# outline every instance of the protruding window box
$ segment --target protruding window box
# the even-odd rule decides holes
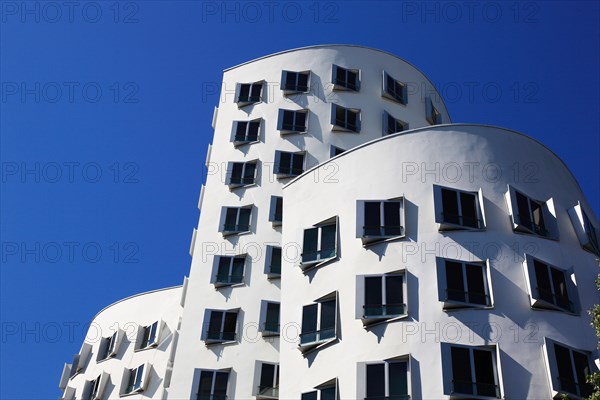
[[[237,341],[237,333],[238,315],[239,309],[234,310],[205,310],[205,316],[204,318],[206,329],[203,333],[202,339],[205,341],[206,346],[228,343]]]
[[[437,257],[437,266],[439,300],[443,303],[444,310],[448,310],[464,308],[489,308],[493,307],[493,295],[490,275],[490,269],[489,262],[468,262],[457,260],[446,259]]]
[[[286,71],[285,70],[282,72],[282,76],[280,88],[284,93],[284,95],[289,95],[305,93],[309,93],[310,83],[310,71],[300,71],[302,72]]]
[[[389,135],[407,130],[408,128],[408,123],[405,122],[394,117],[390,114],[384,111],[383,116],[383,120],[382,124],[383,128],[383,135]]]
[[[382,96],[405,106],[408,102],[408,93],[406,84],[394,78],[383,70],[383,79]]]
[[[92,345],[88,343],[84,343],[79,353],[75,355],[69,371],[70,375],[69,378],[73,378],[76,375],[83,371],[87,364],[89,360],[91,355]]]
[[[307,132],[308,114],[308,110],[292,110],[280,109],[279,111],[278,124],[277,128],[282,135],[287,134],[301,134]]]
[[[164,325],[164,321],[156,321],[150,325],[144,326],[139,326],[136,341],[137,345],[135,350],[138,351],[155,348],[159,345]]]
[[[257,390],[256,397],[259,399],[279,399],[279,364],[262,363],[261,368],[259,385]]]
[[[195,396],[196,400],[228,400],[227,392],[230,370],[202,370],[199,379],[198,391]]]
[[[574,348],[552,340],[548,338],[544,338],[543,349],[544,347],[544,356],[548,370],[547,371],[552,391],[552,398],[556,400],[566,398],[576,400],[591,398],[595,386],[587,382],[587,377],[598,371],[598,368],[592,360],[592,352]]]
[[[314,227],[305,230],[303,240],[303,250],[301,256],[301,269],[307,270],[333,260],[337,258],[337,247],[338,217],[336,216],[313,226]]]
[[[410,355],[398,357],[378,362],[359,363],[359,369],[364,371],[364,376],[366,377],[364,390],[365,400],[406,400],[410,399],[410,390],[411,386],[410,371]]]
[[[559,238],[554,202],[552,198],[545,201],[536,200],[531,198],[509,185],[505,196],[508,206],[513,226],[513,230],[517,232],[532,234],[549,239],[558,240]]]
[[[362,311],[361,319],[365,328],[384,322],[390,322],[394,320],[406,317],[408,313],[406,302],[406,272],[403,270],[380,275],[358,276],[358,289],[364,291],[363,299],[361,299]]]
[[[294,152],[296,153],[281,151],[275,151],[274,172],[278,179],[283,179],[295,177],[300,175],[304,172],[305,156],[306,152]]]
[[[434,197],[435,217],[440,231],[461,230],[471,230],[480,231],[485,229],[485,217],[483,205],[483,197],[482,190],[476,191],[466,191],[435,185],[433,185]]]
[[[151,369],[150,364],[146,363],[141,365],[136,368],[125,370],[125,372],[122,381],[122,385],[120,393],[120,396],[124,396],[131,395],[143,392],[147,387],[149,379]]]
[[[346,108],[336,104],[332,104],[331,111],[331,120],[332,130],[334,131],[359,133],[361,129],[361,110],[353,108]]]
[[[281,247],[267,245],[265,272],[268,279],[277,279],[281,277],[281,273],[282,253]]]
[[[576,206],[568,210],[569,215],[580,243],[583,248],[600,257],[600,252],[599,231],[597,227],[593,225],[591,220],[584,210],[580,202]]]
[[[442,116],[441,114],[434,105],[431,97],[427,96],[425,99],[425,113],[426,119],[431,125],[435,125],[442,124]]]
[[[234,125],[234,129],[232,141],[235,147],[237,147],[248,144],[257,143],[259,140],[260,135],[259,134],[262,121],[261,119],[254,119],[256,120],[244,121],[235,121]]]
[[[337,331],[338,309],[338,297],[337,292],[333,292],[317,300],[312,304],[303,307],[302,322],[300,337],[299,349],[302,353],[306,353],[312,350],[323,346],[338,339]]]
[[[280,196],[271,196],[271,201],[269,215],[269,220],[273,226],[281,226],[283,218],[283,198]]]
[[[244,284],[244,278],[246,259],[246,254],[235,256],[216,256],[213,270],[215,274],[212,282],[217,289],[223,287],[238,285]]]
[[[361,229],[362,233],[361,238],[364,247],[380,242],[398,239],[405,237],[405,230],[404,199],[401,197],[396,199],[386,200],[370,200],[358,201],[357,206],[358,209],[357,222],[363,225]]]
[[[247,162],[230,162],[228,168],[227,180],[227,184],[231,190],[241,187],[251,186],[256,184],[256,177],[257,171],[258,161],[255,160]]]
[[[236,102],[239,108],[258,103],[263,101],[263,91],[264,81],[257,81],[259,82],[238,84],[237,91]]]
[[[267,301],[261,301],[260,327],[260,331],[263,337],[272,336],[280,336],[280,304],[275,302]]]
[[[333,64],[332,73],[332,81],[334,90],[346,91],[351,91],[358,92],[360,89],[360,69],[350,69],[344,68]]]
[[[300,400],[339,400],[338,385],[338,381],[336,377],[315,387],[313,391],[307,392],[301,394]]]
[[[108,383],[109,379],[109,373],[104,372],[99,375],[95,379],[90,381],[86,381],[83,388],[82,399],[87,400],[98,400],[102,399],[105,388]]]
[[[251,218],[252,206],[246,206],[242,207],[224,207],[222,217],[223,222],[221,230],[223,236],[237,235],[250,232],[251,223],[250,222]]]

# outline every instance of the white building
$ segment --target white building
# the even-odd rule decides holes
[[[213,118],[214,138],[207,157],[208,178],[199,198],[200,218],[191,242],[192,267],[183,287],[130,298],[108,308],[93,320],[104,329],[131,321],[137,327],[117,346],[123,357],[107,355],[102,343],[87,340],[73,366],[66,365],[61,382],[65,399],[107,399],[134,394],[141,398],[172,399],[276,398],[312,400],[374,398],[548,398],[564,392],[575,398],[585,395],[584,375],[595,367],[597,342],[586,311],[599,300],[595,285],[598,223],[573,176],[555,154],[533,139],[509,130],[478,125],[451,124],[446,107],[430,81],[412,65],[388,53],[362,47],[333,45],[309,47],[275,54],[225,70],[220,103]],[[153,321],[160,334],[149,344]],[[98,376],[99,396],[89,396]]]

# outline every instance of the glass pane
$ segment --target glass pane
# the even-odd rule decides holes
[[[347,126],[346,125],[346,111],[343,107],[339,106],[336,106],[335,109],[336,121],[336,125],[343,127]]]
[[[260,99],[262,88],[262,84],[259,84],[257,83],[252,85],[251,95],[252,97],[251,101],[259,101]]]
[[[389,382],[389,396],[405,396],[408,394],[407,373],[407,362],[393,362],[388,364]]]
[[[357,73],[353,71],[347,70],[347,87],[351,89],[356,89],[357,87],[358,77]]]
[[[462,224],[464,226],[475,228],[479,228],[479,224],[478,217],[477,208],[476,201],[477,203],[477,198],[475,194],[461,192],[459,195],[461,204]]]
[[[232,169],[230,181],[232,183],[241,183],[242,173],[244,167],[243,163],[233,163],[232,165]]]
[[[276,272],[280,273],[281,269],[281,259],[282,257],[281,248],[277,247],[272,247],[271,254],[271,272]]]
[[[336,388],[335,386],[327,388],[321,389],[321,393],[320,400],[336,400]]]
[[[531,200],[530,204],[532,211],[534,230],[537,234],[546,235],[547,233],[545,226],[543,214],[543,205],[540,203]]]
[[[452,300],[464,302],[466,301],[465,291],[463,277],[462,268],[462,264],[460,263],[449,261],[445,261],[446,275],[446,281],[447,285],[446,288],[447,292],[446,294],[448,300]]]
[[[221,256],[219,258],[219,262],[217,274],[217,280],[219,280],[219,278],[227,277],[229,275],[229,271],[231,262],[231,257]]]
[[[453,386],[453,392],[468,394],[473,394],[473,384],[471,374],[472,370],[471,369],[470,354],[469,349],[458,347],[451,347]]]
[[[554,304],[554,296],[552,290],[548,269],[547,265],[537,260],[534,260],[534,268],[536,277],[537,285],[537,290],[539,298],[540,299],[548,302]]]
[[[268,364],[264,363],[262,365],[260,381],[260,385],[261,389],[264,388],[272,388],[273,386],[274,379],[275,373],[275,365],[271,364]]]
[[[234,230],[235,228],[237,217],[238,208],[227,208],[226,211],[225,226],[226,226],[225,230]]]
[[[198,397],[203,399],[208,398],[211,394],[212,389],[213,373],[212,371],[201,371],[200,378],[198,393]]]
[[[303,393],[301,396],[301,400],[317,400],[317,391],[311,391],[313,392]]]
[[[276,303],[268,303],[267,306],[265,321],[265,330],[273,332],[279,331],[280,306],[280,304]]]
[[[281,152],[280,155],[280,160],[279,165],[277,169],[277,172],[285,174],[291,174],[291,172],[292,154],[287,152]]]
[[[377,316],[383,314],[382,305],[382,288],[381,277],[365,277],[365,292],[364,315],[367,316]]]
[[[331,329],[335,328],[336,322],[336,300],[331,300],[327,301],[321,303],[320,331],[321,330]]]
[[[304,231],[303,250],[302,257],[303,261],[313,261],[318,259],[317,247],[318,243],[318,228],[311,228]]]
[[[550,268],[553,283],[554,293],[556,297],[556,305],[564,309],[568,310],[572,310],[570,303],[568,294],[567,289],[567,283],[566,278],[564,272],[555,268]]]
[[[297,130],[300,131],[304,131],[305,129],[306,115],[306,113],[302,112],[296,112],[296,116],[295,125]]]
[[[574,361],[577,380],[578,384],[579,382],[581,392],[580,395],[587,398],[589,396],[590,396],[593,389],[593,386],[587,383],[586,382],[586,377],[590,375],[591,373],[588,356],[584,354],[577,351],[572,351]]]
[[[496,397],[496,393],[495,376],[493,362],[492,352],[483,350],[473,350],[474,367],[476,376],[476,385],[477,395],[483,396]]]
[[[326,225],[321,227],[321,251],[320,258],[327,258],[335,256],[336,240],[336,223],[331,225]]]
[[[529,199],[525,196],[519,192],[515,192],[517,203],[517,211],[519,219],[521,224],[528,228],[533,230],[529,206]]]
[[[260,125],[260,121],[253,121],[249,123],[248,134],[248,136],[247,134],[249,140],[257,140]]]
[[[389,275],[385,277],[386,283],[386,296],[387,314],[389,315],[404,314],[404,309],[403,305],[404,301],[403,290],[403,276],[399,275]]]
[[[245,259],[241,257],[236,257],[234,258],[233,259],[233,263],[231,272],[232,282],[234,283],[238,283],[242,280],[244,272]]]
[[[397,236],[402,234],[400,218],[400,202],[386,202],[383,204],[384,208],[384,235],[389,236]]]
[[[298,90],[302,91],[306,91],[308,87],[308,74],[303,73],[299,73],[298,76]]]
[[[381,219],[380,215],[381,203],[379,202],[365,202],[365,221],[364,232],[365,236],[381,236]]]
[[[242,84],[240,87],[239,101],[247,101],[250,93],[250,85],[248,84]]]
[[[239,121],[237,122],[236,133],[236,139],[241,139],[245,137],[246,135],[246,130],[248,122]]]
[[[211,311],[209,320],[208,335],[208,339],[220,339],[221,326],[222,324],[223,312],[219,311]]]
[[[460,224],[459,212],[458,207],[457,192],[451,190],[445,189],[441,189],[442,199],[442,211],[443,221],[447,223]]]
[[[394,96],[395,82],[395,81],[391,76],[387,75],[386,76],[386,80],[387,92],[393,96]]]
[[[254,183],[254,179],[256,167],[256,163],[246,163],[245,165],[243,181],[244,184],[250,184]]]
[[[307,333],[316,331],[317,327],[317,320],[318,304],[312,304],[303,307],[302,328],[302,333]]]
[[[281,197],[277,197],[275,201],[274,219],[278,221],[280,221],[282,220],[282,216],[283,198]]]
[[[356,130],[357,129],[357,125],[358,113],[350,110],[347,110],[347,128],[352,130]]]
[[[237,317],[237,312],[226,312],[225,315],[223,327],[223,340],[234,340],[235,338],[236,327]]]
[[[477,304],[484,305],[488,304],[485,287],[485,282],[484,271],[482,266],[473,264],[465,264],[466,271],[467,287],[468,291],[467,296],[467,302]]]
[[[213,395],[213,400],[222,400],[226,398],[228,378],[229,372],[215,372],[215,381]]]
[[[249,208],[241,208],[239,211],[239,223],[238,221],[239,230],[247,230],[249,229],[250,219],[251,209]]]
[[[283,113],[283,121],[282,125],[283,129],[285,129],[289,130],[293,129],[294,121],[294,113],[293,111],[285,110]]]
[[[366,366],[366,394],[367,398],[383,398],[385,395],[385,363],[379,364],[371,364]]]
[[[570,350],[564,347],[554,343],[554,347],[556,359],[556,365],[558,370],[560,389],[564,390],[570,393],[577,394],[577,387],[573,373],[573,366],[571,360],[570,354]]]
[[[294,154],[292,160],[292,172],[294,175],[298,175],[302,173],[303,173],[304,169],[303,170],[304,159],[304,155],[302,154]]]

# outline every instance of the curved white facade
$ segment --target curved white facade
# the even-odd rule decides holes
[[[437,398],[460,397],[546,398],[559,391],[553,351],[567,345],[573,360],[591,360],[596,341],[585,311],[596,301],[594,255],[581,246],[597,251],[589,239],[589,226],[599,227],[574,178],[556,156],[533,140],[513,132],[484,126],[452,125],[446,107],[430,81],[414,67],[389,53],[357,46],[331,45],[288,50],[225,70],[220,103],[213,118],[214,138],[206,160],[208,174],[199,199],[200,219],[192,237],[190,278],[179,288],[132,297],[101,312],[94,321],[103,326],[130,319],[145,329],[157,320],[173,340],[140,350],[128,345],[123,356],[92,363],[69,379],[71,367],[66,367],[61,384],[67,398],[90,398],[87,382],[104,372],[107,383],[98,399],[134,396],[168,399],[297,398],[321,400],[332,398]],[[452,373],[457,365],[448,354],[469,354],[471,364],[490,362],[490,370],[467,378]],[[124,389],[127,372],[139,364],[144,366],[144,388]],[[84,345],[81,354],[105,357],[105,348]],[[526,200],[534,225],[519,216]],[[549,293],[542,276],[540,265],[545,265],[552,286]],[[141,333],[134,341],[146,343]],[[461,331],[452,341],[452,329]]]

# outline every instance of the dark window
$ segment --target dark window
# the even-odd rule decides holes
[[[318,396],[318,392],[316,391],[310,391],[312,392],[303,393],[301,396],[301,400],[317,400]]]
[[[237,101],[238,105],[246,105],[259,102],[262,100],[262,92],[263,82],[255,82],[257,83],[245,84],[241,84],[240,87],[238,99]]]
[[[215,342],[232,341],[236,339],[237,311],[218,311],[214,310],[210,312],[208,331],[206,337],[208,342]]]
[[[429,123],[433,125],[442,123],[442,119],[441,114],[436,108],[433,104],[431,97],[426,97],[425,99],[426,113],[426,119]]]
[[[442,222],[471,228],[481,228],[483,225],[479,215],[478,204],[478,194],[471,192],[464,192],[445,188],[441,188],[442,212]]]
[[[408,390],[408,363],[405,361],[394,361],[376,364],[370,364],[366,366],[367,379],[366,380],[366,400],[381,400],[386,399],[401,400],[405,400],[409,399]],[[388,373],[386,379],[386,367]]]
[[[245,257],[241,257],[219,256],[219,260],[217,274],[215,280],[215,285],[223,286],[241,283],[243,280],[245,260]]]
[[[257,141],[258,139],[260,124],[260,120],[256,120],[252,121],[236,121],[236,130],[234,140],[237,144],[241,144],[253,142]]]
[[[276,175],[296,176],[302,174],[304,171],[304,153],[277,152],[276,154],[274,171]]]
[[[304,236],[302,258],[302,263],[311,263],[332,258],[336,256],[337,230],[337,223],[331,223],[307,229],[304,232]]]
[[[236,233],[245,232],[250,230],[250,222],[251,208],[227,208],[226,210],[225,221],[224,225],[223,232],[230,233]]]
[[[544,221],[544,204],[540,202],[531,199],[518,191],[515,192],[517,203],[518,223],[533,233],[543,236],[548,236],[549,232]]]
[[[260,396],[274,397],[278,397],[279,375],[279,370],[278,365],[272,364],[263,363],[261,367],[260,383],[258,392]]]
[[[303,110],[296,111],[290,110],[280,110],[279,116],[278,129],[282,131],[297,132],[306,132],[307,128],[306,125],[307,115],[307,111]]]
[[[347,69],[334,65],[333,70],[334,79],[333,80],[335,86],[339,88],[343,88],[355,91],[359,91],[360,86],[358,70]]]
[[[269,246],[268,248],[270,253],[269,256],[269,265],[267,269],[269,276],[273,277],[280,276],[281,272],[281,268],[282,254],[280,247]]]
[[[345,150],[342,149],[334,146],[331,146],[330,149],[330,157],[333,157],[343,153]]]
[[[332,124],[337,127],[346,130],[356,132],[360,132],[360,110],[354,109],[345,108],[339,105],[333,104]]]
[[[399,132],[406,130],[408,125],[404,122],[395,118],[391,115],[386,112],[384,114],[384,134],[391,134]]]
[[[226,400],[227,387],[229,375],[229,372],[211,371],[201,371],[200,380],[197,397],[197,400]]]
[[[297,92],[308,92],[308,84],[309,76],[310,72],[301,72],[283,71],[283,75],[282,90],[286,91]]]
[[[321,342],[336,337],[335,329],[336,325],[337,305],[337,301],[334,299],[304,306],[303,308],[302,331],[300,335],[300,344],[302,345]]]
[[[582,397],[587,397],[591,395],[593,388],[586,380],[586,377],[591,374],[589,359],[587,355],[578,351],[573,350],[555,343],[554,348],[558,372],[559,390]]]
[[[407,94],[407,88],[405,84],[395,79],[387,73],[384,73],[384,96],[396,101],[402,104],[407,104],[408,97]]]
[[[445,260],[446,290],[446,300],[477,305],[490,305],[490,299],[487,293],[487,287],[485,275],[485,270],[483,265],[458,262]]]
[[[452,392],[455,393],[479,396],[495,397],[499,397],[499,388],[496,382],[495,361],[492,351],[474,348],[468,348],[451,346],[452,370]]]
[[[142,382],[144,371],[144,365],[140,365],[140,366],[134,369],[129,370],[128,385],[127,383],[126,393],[131,393],[139,391],[142,389]]]
[[[569,298],[567,284],[567,280],[564,271],[555,268],[536,259],[533,259],[533,263],[537,284],[537,291],[539,299],[565,310],[573,312],[574,308],[572,303]]]
[[[597,230],[592,224],[589,218],[586,213],[582,209],[582,215],[584,224],[584,228],[586,235],[588,239],[588,244],[587,246],[589,250],[599,255],[600,255],[600,245],[598,241]]]
[[[386,275],[382,276],[369,276],[365,277],[365,292],[364,317],[388,317],[405,314],[405,309],[403,287],[403,281],[404,277],[401,275]]]
[[[248,162],[246,163],[231,163],[231,173],[228,184],[231,186],[237,186],[250,185],[255,183],[256,162]]]
[[[158,321],[150,325],[142,328],[144,331],[140,348],[141,349],[151,346],[156,345],[158,339],[157,337]]]
[[[265,320],[263,330],[263,332],[274,334],[279,334],[280,328],[279,320],[280,318],[280,303],[267,303],[266,308]]]
[[[378,201],[374,202],[368,201],[365,204],[365,225],[363,228],[363,235],[366,237],[388,237],[399,236],[403,234],[403,227],[401,226],[400,213],[402,205],[402,201]]]

